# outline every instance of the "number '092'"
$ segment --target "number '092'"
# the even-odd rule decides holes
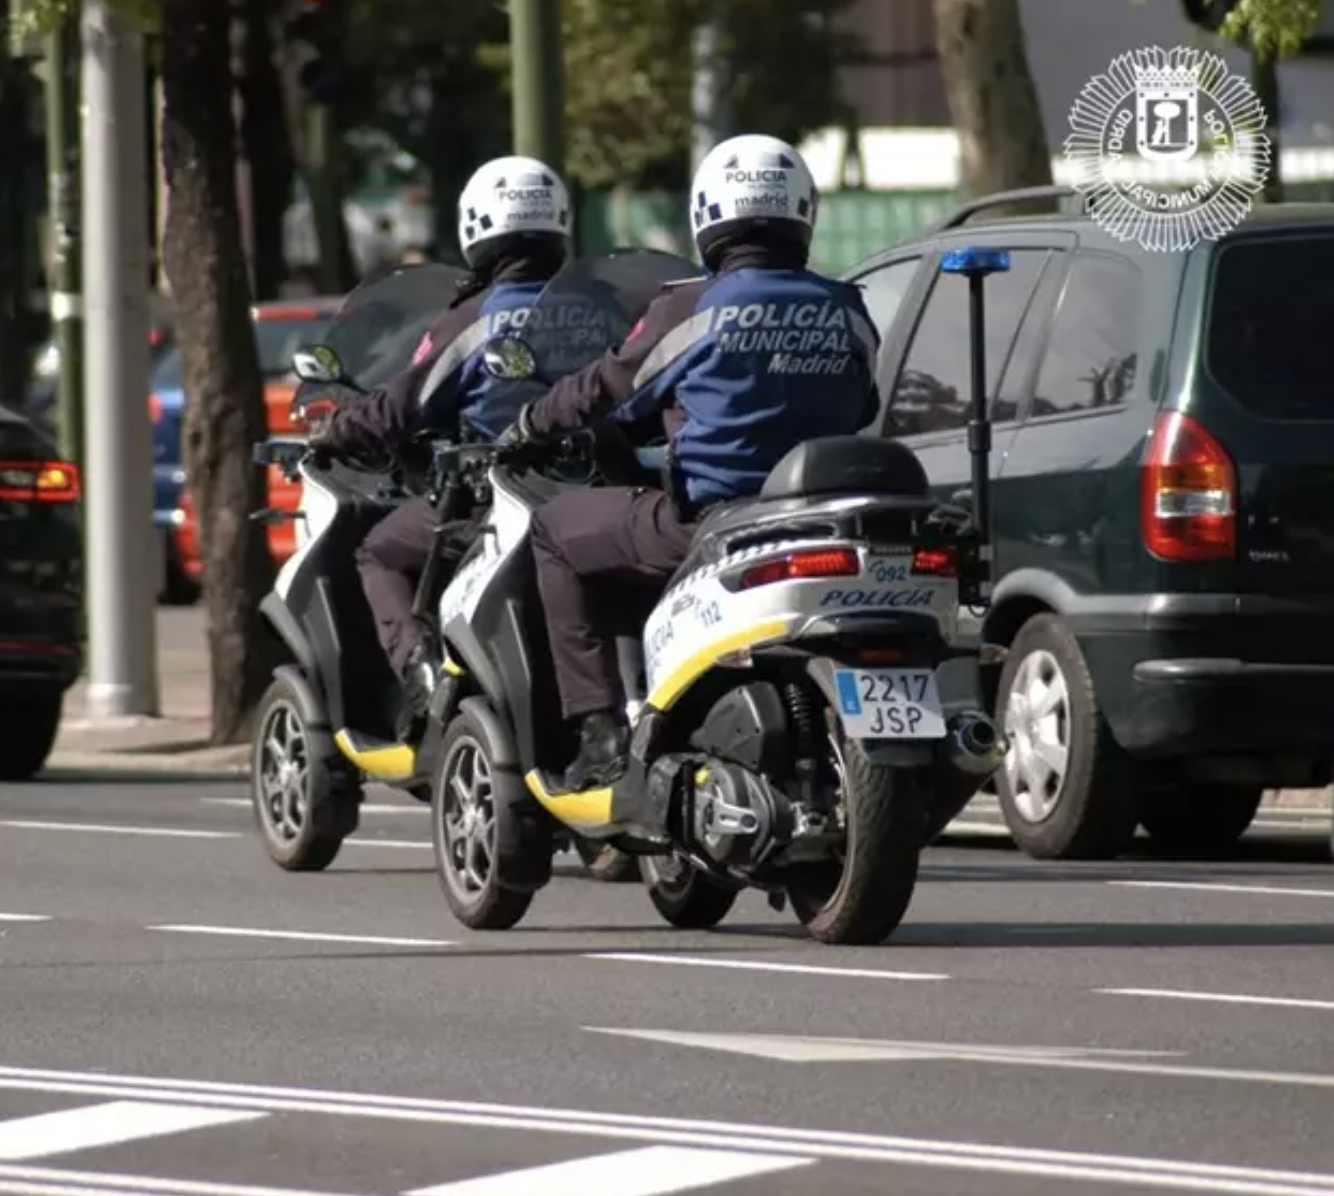
[[[906,564],[878,563],[872,571],[872,576],[875,581],[880,583],[902,581],[908,580],[908,568]]]

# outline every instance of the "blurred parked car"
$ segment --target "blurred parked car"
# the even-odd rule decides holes
[[[181,443],[184,402],[183,360],[178,345],[160,359],[153,375],[150,403],[155,426],[155,523],[163,538],[165,563],[164,601],[186,604],[196,599],[202,572],[193,504],[188,498]],[[270,435],[295,431],[288,412],[297,382],[289,367],[295,350],[319,341],[341,302],[341,298],[315,298],[259,304],[252,311],[260,365],[265,381],[265,397]],[[270,503],[295,509],[298,488],[284,481],[276,471],[270,471]],[[292,529],[289,521],[270,527],[270,542],[283,560],[292,551]]]
[[[54,442],[23,414],[0,405],[0,780],[14,781],[29,778],[43,767],[57,735],[65,693],[82,669],[81,538],[78,503],[80,490],[78,469],[58,457]]]
[[[52,336],[38,350],[33,363],[32,374],[24,404],[24,414],[33,420],[40,431],[54,439],[57,434],[57,388],[61,356],[58,343]],[[174,345],[174,316],[169,300],[155,294],[150,299],[150,368],[156,365],[160,358]]]

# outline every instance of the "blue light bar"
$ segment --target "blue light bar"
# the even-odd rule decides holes
[[[999,272],[1007,272],[1010,268],[1010,254],[1007,250],[973,247],[948,250],[941,258],[940,268],[943,273],[967,275],[984,275]]]

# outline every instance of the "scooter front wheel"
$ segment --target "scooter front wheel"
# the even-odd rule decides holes
[[[251,754],[250,784],[253,812],[267,855],[282,868],[289,871],[322,871],[334,861],[345,838],[357,829],[361,793],[359,784],[343,762],[329,733],[308,725],[296,686],[287,677],[278,676],[265,693],[258,710]]]
[[[516,796],[505,791],[507,785],[519,783],[512,772],[496,769],[489,750],[486,729],[468,712],[455,717],[446,732],[434,778],[431,814],[432,836],[437,872],[447,902],[456,919],[471,929],[502,930],[516,926],[531,905],[535,893],[502,885],[500,847],[504,832],[501,821],[515,816]]]

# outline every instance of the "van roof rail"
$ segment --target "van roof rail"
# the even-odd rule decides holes
[[[1044,185],[992,193],[969,200],[957,207],[947,216],[920,235],[932,235],[960,227],[968,221],[971,216],[988,209],[1005,207],[1010,205],[1047,199],[1068,199],[1078,196],[1082,200],[1083,194],[1070,185]],[[1080,208],[1081,215],[1084,209],[1082,202]]]

